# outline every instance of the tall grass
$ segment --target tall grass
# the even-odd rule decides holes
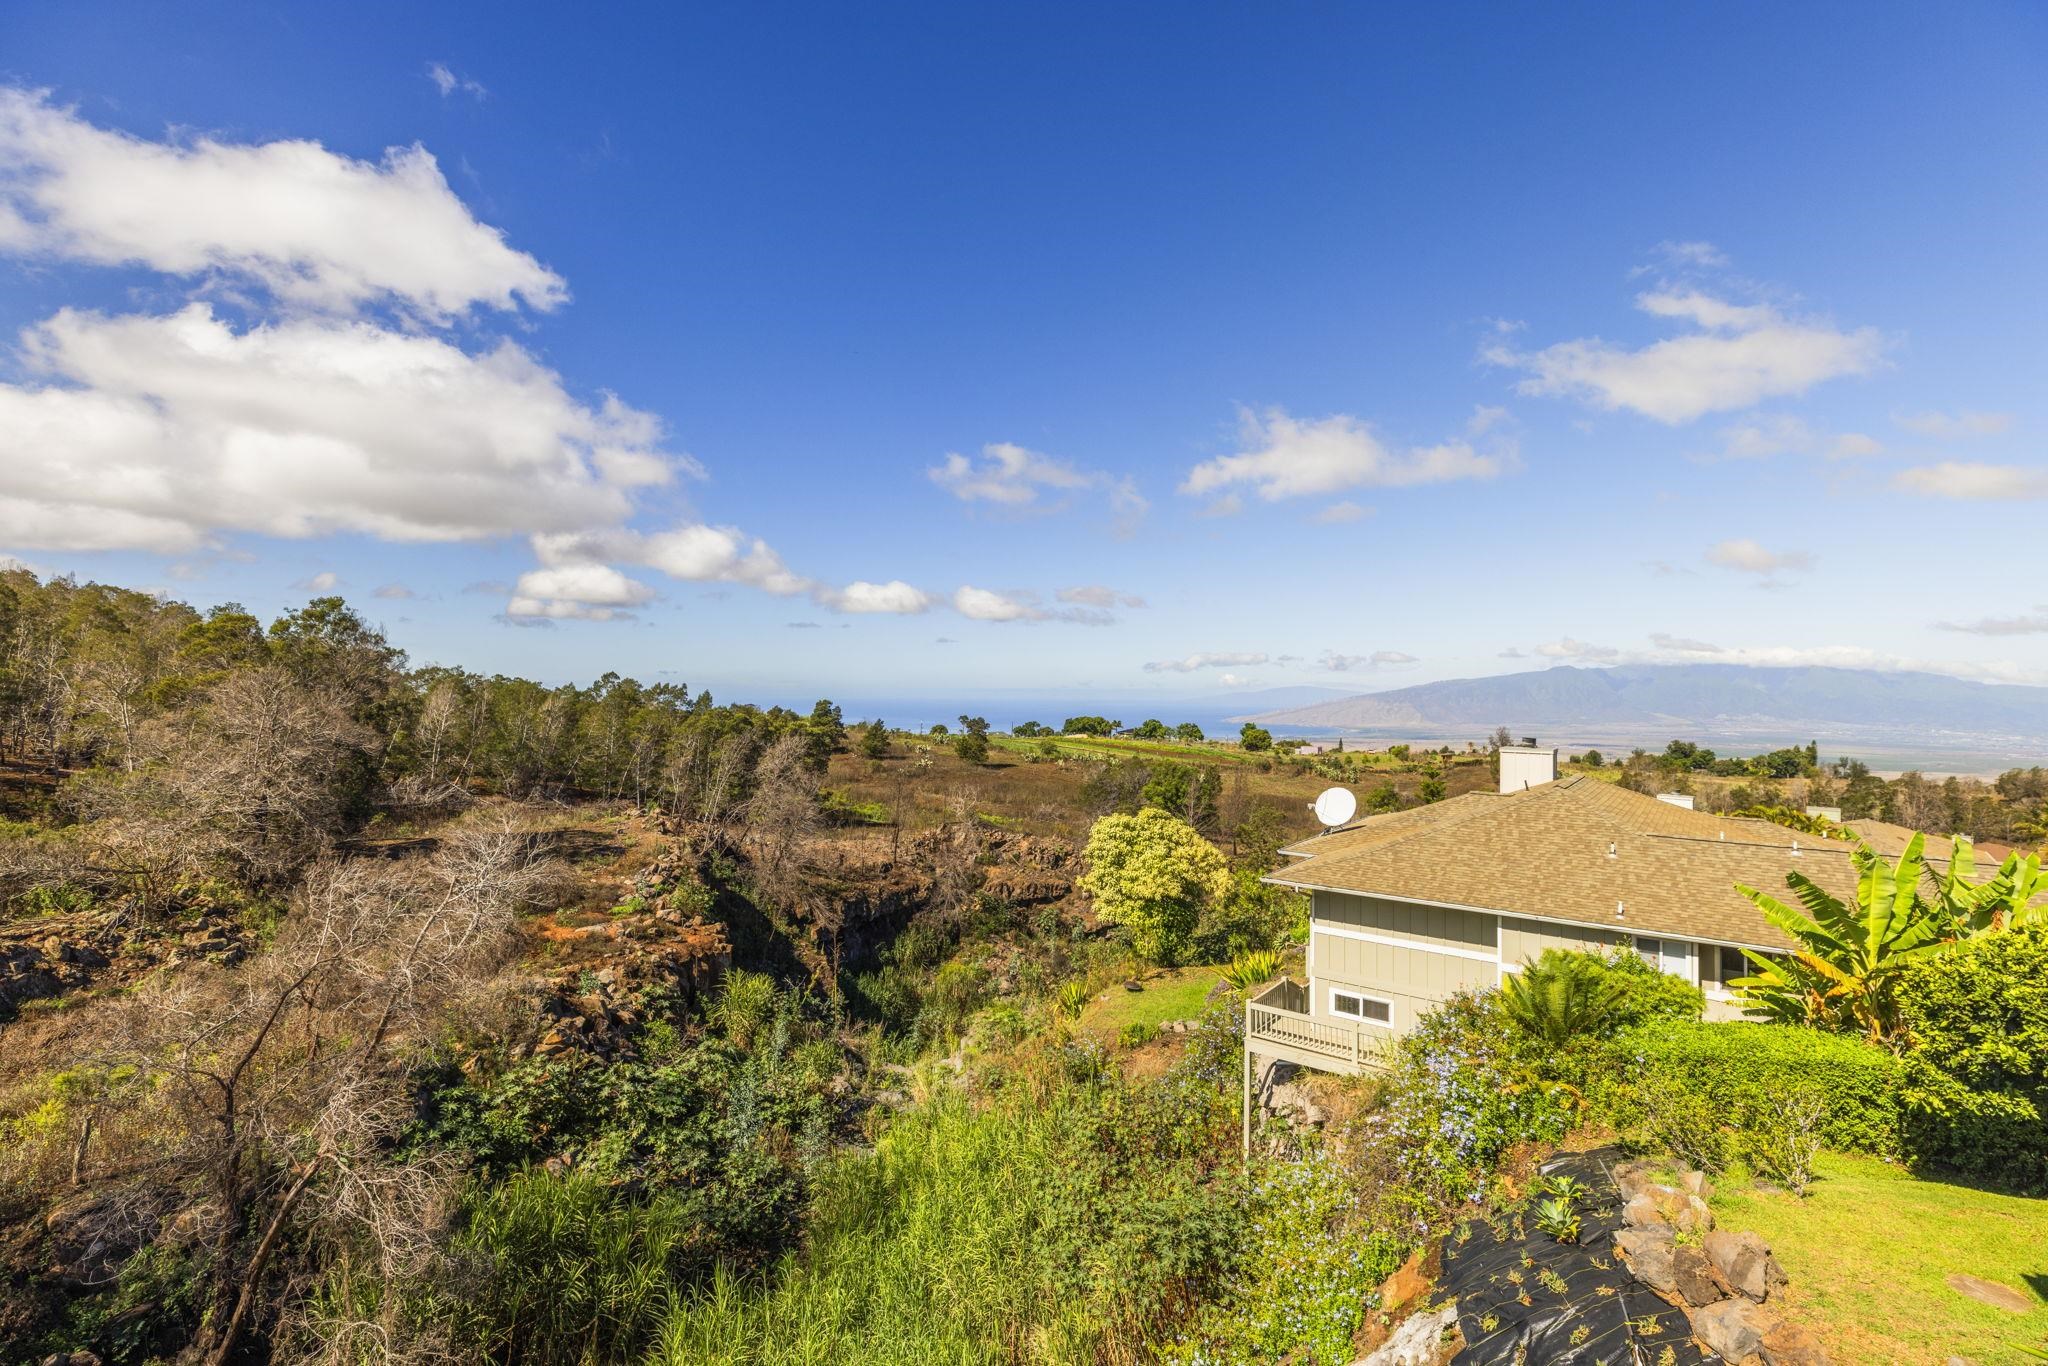
[[[676,1296],[648,1366],[769,1366],[859,1362],[890,1366],[1028,1361],[1056,1366],[1144,1360],[1148,1341],[1193,1304],[1196,1280],[1219,1265],[1228,1239],[1199,1241],[1203,1227],[1229,1225],[1235,1197],[1216,1190],[1194,1195],[1199,1209],[1180,1201],[1193,1190],[1144,1180],[1149,1158],[1093,1151],[1103,1096],[1057,1089],[1043,1105],[1016,1101],[978,1109],[956,1093],[943,1093],[897,1119],[873,1152],[841,1159],[820,1182],[808,1243],[765,1284],[744,1284],[721,1272],[698,1294]],[[1123,1173],[1149,1188],[1132,1192],[1123,1231],[1102,1217],[1120,1204],[1059,1198],[1077,1169],[1096,1188]],[[1145,1227],[1155,1222],[1195,1228],[1196,1246],[1173,1246],[1177,1232]]]

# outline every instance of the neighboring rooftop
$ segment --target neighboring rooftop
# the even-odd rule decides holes
[[[1789,949],[1793,941],[1771,926],[1735,888],[1738,882],[1784,897],[1787,873],[1799,871],[1838,897],[1853,898],[1855,881],[1848,842],[1818,839],[1768,822],[1689,810],[1577,774],[1507,794],[1474,793],[1440,803],[1366,819],[1354,826],[1299,842],[1282,851],[1294,860],[1268,878],[1278,884],[1456,906],[1648,935],[1663,934],[1760,948]],[[1929,849],[1930,863],[1943,868],[1942,849]]]

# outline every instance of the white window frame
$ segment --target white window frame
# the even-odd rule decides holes
[[[1657,961],[1651,965],[1660,971],[1698,985],[1696,946],[1690,941],[1669,936],[1637,934],[1632,937],[1631,949],[1648,962],[1643,944],[1647,941],[1658,945]],[[1674,946],[1678,951],[1674,956]]]
[[[1328,1012],[1331,1017],[1354,1020],[1359,1023],[1392,1028],[1395,1014],[1395,1004],[1390,998],[1382,998],[1358,988],[1332,983],[1328,989]],[[1388,1016],[1383,1020],[1373,1019],[1362,1012],[1355,1014],[1337,1009],[1336,1000],[1339,995],[1349,996],[1384,1007]]]

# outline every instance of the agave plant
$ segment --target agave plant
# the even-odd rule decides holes
[[[1915,834],[1895,864],[1862,843],[1850,856],[1858,875],[1854,905],[1847,904],[1800,873],[1787,874],[1787,883],[1805,910],[1740,883],[1737,887],[1771,922],[1801,945],[1788,957],[1765,956],[1744,951],[1759,971],[1729,983],[1741,992],[1746,1009],[1782,1022],[1860,1031],[1876,1042],[1891,1044],[1899,1037],[1899,1024],[1893,991],[1896,977],[1909,960],[1958,935],[1956,916],[1943,905],[1932,904],[1921,896],[1921,884],[1929,875],[1924,856],[1924,835]]]
[[[1232,987],[1240,992],[1247,992],[1273,979],[1279,972],[1279,955],[1271,950],[1255,950],[1239,954],[1227,965],[1220,969],[1221,976]]]
[[[1056,1006],[1061,1014],[1070,1019],[1078,1019],[1092,996],[1085,981],[1074,979],[1063,984],[1055,995]]]
[[[1576,1243],[1581,1233],[1581,1217],[1568,1199],[1554,1197],[1538,1201],[1533,1208],[1533,1221],[1538,1229],[1560,1243]]]

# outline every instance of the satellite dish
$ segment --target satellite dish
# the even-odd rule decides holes
[[[1357,803],[1355,795],[1345,787],[1333,787],[1321,792],[1313,805],[1313,810],[1319,822],[1328,830],[1346,825],[1356,813]]]

